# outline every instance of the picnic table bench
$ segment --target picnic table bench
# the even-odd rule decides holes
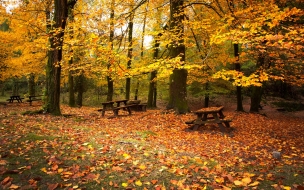
[[[22,99],[25,99],[23,98],[22,98],[18,95],[12,95],[14,96],[10,96],[10,98],[6,100],[10,103],[12,103],[16,100],[18,103],[22,103]]]
[[[225,132],[225,127],[230,128],[230,122],[232,122],[232,120],[230,119],[225,119],[225,117],[223,113],[223,106],[219,106],[221,107],[213,107],[203,108],[193,112],[197,117],[196,119],[190,121],[186,121],[186,124],[190,125],[190,128],[197,131],[198,127],[203,126],[208,123],[214,123],[218,124],[219,127],[222,132]]]
[[[127,105],[133,105],[129,108],[131,108],[131,110],[138,111],[146,111],[147,105],[147,103],[141,103],[140,104],[141,100],[129,100],[127,103]]]
[[[42,95],[38,95],[36,96],[29,96],[27,100],[26,101],[30,103],[30,107],[31,106],[33,101],[38,101],[42,100],[41,96],[42,98]]]
[[[127,105],[127,101],[129,100],[123,99],[125,100],[120,100],[104,102],[102,104],[103,107],[104,108],[97,110],[102,112],[102,116],[104,116],[106,111],[113,111],[114,115],[114,116],[118,116],[119,112],[119,110],[123,109],[124,110],[128,111],[129,115],[132,113],[130,107],[133,105]],[[119,105],[122,103],[124,103],[124,105]],[[116,103],[116,106],[114,106],[114,103]]]

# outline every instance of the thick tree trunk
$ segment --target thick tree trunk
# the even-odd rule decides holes
[[[236,88],[237,102],[237,111],[244,111],[243,107],[242,98],[242,88],[241,86],[237,86]],[[235,69],[236,71],[240,71],[241,67],[240,63],[238,62],[239,60],[239,49],[238,44],[234,44],[234,56],[237,57],[237,62],[235,64]]]
[[[34,74],[30,74],[28,81],[28,92],[29,96],[35,96],[35,78]]]
[[[50,33],[49,44],[50,42],[50,49],[48,52],[48,59],[46,71],[46,78],[47,76],[46,83],[47,81],[46,90],[46,102],[44,106],[45,107],[45,111],[54,115],[61,115],[60,106],[60,87],[61,69],[62,53],[62,49],[64,34],[64,30],[66,26],[66,23],[68,15],[68,8],[72,9],[75,4],[77,0],[69,1],[69,6],[67,0],[54,0],[54,14],[53,25],[49,23],[48,26],[48,30]],[[50,8],[47,12],[47,20],[50,20]],[[57,30],[56,35],[54,30]]]
[[[171,43],[169,48],[170,52],[170,58],[180,57],[180,61],[185,61],[185,51],[184,38],[184,27],[182,23],[184,19],[183,0],[170,0],[170,29],[173,34],[171,36],[177,36],[178,40]],[[183,69],[173,69],[173,73],[170,77],[169,85],[169,101],[166,109],[174,109],[178,113],[185,113],[189,111],[187,101],[187,91],[186,87],[187,77],[187,70]]]
[[[133,48],[133,19],[134,15],[133,14],[135,13],[132,13],[130,17],[130,20],[128,26],[129,31],[128,32],[128,43],[129,41],[128,50],[128,59],[127,68],[129,69],[131,68],[132,60],[133,54],[132,56]],[[131,78],[127,78],[126,81],[126,95],[125,97],[128,101],[130,98],[130,94],[131,82]]]
[[[262,93],[263,90],[262,87],[254,86],[252,88],[251,101],[250,112],[259,112],[260,105],[261,101]]]

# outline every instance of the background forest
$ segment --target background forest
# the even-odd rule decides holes
[[[99,105],[101,101],[108,101],[119,98],[140,99],[147,102],[149,107],[157,107],[157,101],[163,101],[168,109],[173,109],[180,114],[189,111],[189,100],[196,97],[203,98],[206,107],[209,99],[223,94],[236,95],[237,101],[237,110],[243,111],[242,98],[248,95],[251,99],[250,111],[258,112],[263,94],[288,98],[300,98],[303,94],[304,73],[303,66],[303,0],[288,1],[282,0],[261,1],[253,0],[213,0],[191,1],[173,0],[169,1],[149,0],[106,1],[100,0],[42,0],[2,0],[0,18],[0,49],[0,65],[1,95],[5,97],[12,95],[44,95],[44,110],[50,113],[60,114],[60,102],[68,103],[70,106]]]

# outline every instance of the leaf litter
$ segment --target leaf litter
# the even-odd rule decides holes
[[[62,112],[70,117],[58,117],[45,114],[31,115],[21,115],[24,111],[36,108],[23,105],[19,106],[10,105],[1,109],[1,120],[0,127],[1,135],[0,158],[1,188],[6,189],[94,189],[99,187],[104,188],[139,189],[231,189],[237,188],[254,189],[261,187],[280,189],[303,189],[304,136],[304,119],[282,115],[278,118],[267,117],[257,114],[239,113],[224,111],[228,117],[234,116],[231,125],[233,129],[232,136],[222,134],[217,126],[209,125],[196,131],[189,131],[185,121],[195,118],[192,114],[176,115],[170,112],[166,113],[159,110],[149,110],[145,112],[136,112],[130,116],[125,116],[109,119],[110,113],[104,117],[93,108],[89,107],[77,108],[62,107]],[[273,151],[279,152],[282,157],[273,157]],[[286,172],[293,178],[285,177]]]

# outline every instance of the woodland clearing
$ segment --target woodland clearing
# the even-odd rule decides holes
[[[62,105],[63,116],[53,116],[46,114],[31,114],[30,110],[34,111],[41,107],[36,104],[30,106],[27,103],[0,105],[0,175],[0,189],[152,189],[304,189],[304,121],[303,112],[280,112],[267,104],[261,112],[265,115],[235,112],[233,106],[226,105],[224,112],[226,116],[232,118],[233,136],[223,135],[217,126],[209,125],[205,128],[198,131],[189,131],[185,122],[194,117],[191,113],[183,115],[179,115],[159,109],[145,112],[135,112],[130,116],[122,116],[109,119],[110,113],[104,117],[92,107],[72,108]],[[274,151],[281,153],[280,159],[276,159],[272,156]]]

